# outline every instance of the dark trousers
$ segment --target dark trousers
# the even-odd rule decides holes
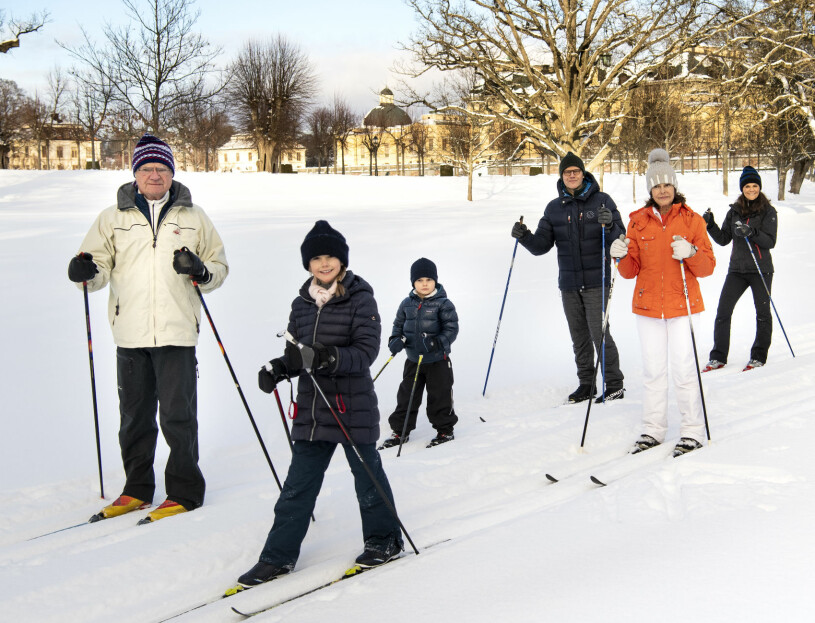
[[[448,357],[440,361],[428,364],[422,363],[417,379],[408,420],[407,433],[415,429],[418,412],[422,401],[422,393],[427,387],[427,416],[436,432],[450,434],[458,420],[454,410],[452,386],[454,381],[451,359]],[[403,429],[412,387],[416,375],[417,363],[407,359],[404,366],[403,378],[397,393],[397,406],[388,420],[392,430],[401,435]]]
[[[756,335],[751,350],[750,358],[766,363],[772,335],[772,319],[770,297],[758,273],[728,273],[720,295],[714,327],[714,346],[710,353],[710,358],[726,363],[728,359],[730,339],[732,315],[737,302],[749,286],[751,290],[756,311]],[[772,284],[772,274],[764,274],[764,280],[770,291]]]
[[[578,378],[581,385],[591,385],[594,373],[596,352],[600,352],[600,342],[602,334],[602,313],[603,309],[601,295],[602,288],[598,287],[579,291],[561,291],[563,308],[565,313],[572,342]],[[618,350],[610,332],[610,321],[605,334],[605,375],[606,387],[611,390],[622,389],[624,377],[620,369]],[[606,287],[604,296],[608,297],[608,287]],[[601,386],[601,381],[597,381],[597,386]],[[601,364],[601,374],[603,369]]]
[[[294,441],[292,459],[282,491],[274,509],[275,518],[259,560],[269,564],[293,568],[300,554],[300,548],[309,527],[311,515],[327,469],[338,444],[324,441]],[[362,523],[363,538],[366,543],[384,543],[392,539],[402,545],[401,529],[398,522],[386,505],[350,444],[342,444],[349,465],[353,474]],[[393,505],[393,496],[375,444],[357,444],[360,454]]]
[[[155,491],[154,460],[158,431],[156,416],[158,410],[160,428],[171,451],[165,469],[165,489],[168,498],[191,510],[202,505],[205,491],[205,481],[199,468],[196,379],[197,365],[194,347],[165,346],[154,348],[117,348],[117,367],[120,419],[119,441],[126,477],[126,483],[122,493],[151,503]]]

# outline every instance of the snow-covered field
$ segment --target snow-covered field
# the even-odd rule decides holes
[[[387,334],[397,305],[409,290],[409,265],[421,255],[432,258],[461,318],[461,333],[453,348],[458,423],[455,442],[425,450],[433,432],[421,410],[418,428],[398,459],[393,450],[382,453],[403,522],[418,547],[444,541],[429,550],[272,610],[259,621],[514,621],[585,622],[648,621],[811,621],[814,614],[815,466],[811,450],[815,429],[815,280],[815,186],[807,181],[801,195],[780,203],[774,300],[796,355],[793,359],[777,321],[767,367],[742,373],[754,334],[754,310],[747,293],[734,314],[730,366],[703,376],[713,444],[674,462],[666,446],[604,468],[595,465],[623,455],[638,435],[642,392],[638,340],[631,308],[633,282],[618,278],[611,303],[611,329],[619,348],[628,391],[624,400],[592,408],[584,454],[578,451],[586,407],[561,405],[577,384],[568,333],[557,290],[555,254],[536,258],[518,249],[486,399],[481,395],[514,243],[508,232],[520,214],[533,227],[554,192],[555,177],[478,177],[472,204],[464,200],[466,179],[449,178],[178,174],[206,209],[225,240],[231,272],[224,286],[206,297],[211,313],[278,472],[284,476],[290,456],[276,404],[255,386],[259,365],[283,351],[275,333],[285,326],[291,300],[305,277],[298,246],[316,219],[326,218],[348,238],[351,269],[373,284]],[[0,621],[157,622],[218,595],[255,562],[271,522],[277,488],[208,324],[203,324],[198,352],[201,465],[208,482],[207,503],[197,511],[137,528],[139,513],[38,538],[43,533],[83,522],[106,503],[100,500],[82,294],[66,277],[67,264],[99,210],[110,204],[128,172],[0,172],[0,267],[5,283],[0,307],[2,404],[0,467]],[[362,546],[353,482],[341,452],[328,473],[295,574],[173,620],[237,622],[229,606],[248,609],[285,598],[334,577],[352,563]],[[106,498],[115,498],[124,483],[116,436],[118,425],[115,362],[103,291],[90,297]],[[701,281],[707,309],[695,331],[702,364],[711,348],[713,319],[731,248],[714,246],[719,264],[713,276]],[[712,206],[720,223],[727,209],[719,176],[702,174],[681,176],[680,186],[697,212]],[[377,380],[383,422],[393,407],[402,364],[401,354]],[[606,175],[605,184],[626,218],[632,209],[630,176]],[[160,483],[166,452],[161,440],[156,464]],[[774,199],[775,175],[764,172],[764,187]],[[590,484],[589,473],[610,479],[606,489]],[[547,482],[546,472],[564,478],[558,485]],[[376,372],[390,354],[383,345]],[[670,440],[677,435],[675,409]]]

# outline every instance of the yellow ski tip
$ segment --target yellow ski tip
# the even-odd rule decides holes
[[[343,578],[348,578],[363,572],[365,569],[359,565],[354,565],[354,566],[346,570],[343,575]]]
[[[232,596],[246,590],[246,587],[238,584],[226,590],[223,597],[227,597]]]

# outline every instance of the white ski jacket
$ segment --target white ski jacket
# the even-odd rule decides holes
[[[97,218],[81,245],[80,252],[91,253],[99,272],[88,284],[89,291],[97,291],[110,284],[108,312],[115,345],[126,348],[139,348],[169,346],[196,346],[200,327],[201,305],[189,276],[176,273],[172,265],[174,251],[186,247],[196,254],[204,263],[211,276],[209,282],[198,285],[203,293],[213,291],[222,284],[228,273],[228,266],[222,241],[209,218],[200,207],[192,203],[190,190],[174,180],[170,192],[171,206],[158,224],[151,225],[135,204],[136,190],[132,182],[119,187],[117,204],[105,209]]]

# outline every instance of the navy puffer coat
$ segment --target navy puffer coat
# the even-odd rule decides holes
[[[560,290],[581,290],[587,288],[601,287],[603,270],[602,227],[597,220],[599,209],[604,206],[612,211],[612,224],[605,229],[605,284],[609,284],[611,263],[608,250],[614,240],[626,232],[616,205],[609,195],[599,190],[599,185],[591,173],[586,172],[584,176],[585,186],[577,196],[571,196],[560,179],[557,184],[559,196],[548,204],[534,234],[530,233],[518,241],[534,255],[544,255],[556,245],[559,270],[558,285]]]
[[[381,322],[372,288],[365,280],[348,271],[341,283],[347,291],[341,296],[334,296],[320,309],[308,291],[312,279],[307,280],[301,288],[299,297],[293,301],[288,326],[288,331],[306,346],[316,342],[337,348],[337,360],[330,370],[320,370],[315,373],[315,378],[356,444],[374,444],[380,436],[378,403],[369,368],[379,353],[381,334]],[[344,435],[323,399],[315,390],[311,378],[302,370],[298,383],[297,403],[298,411],[292,427],[292,440],[322,441],[348,443]],[[284,361],[293,377],[300,371],[292,370],[288,360],[284,355]]]
[[[710,238],[722,246],[733,243],[728,272],[741,273],[758,273],[751,251],[752,250],[763,274],[772,274],[774,270],[770,250],[775,247],[777,234],[777,211],[764,196],[760,195],[752,206],[746,207],[737,202],[731,205],[720,228],[715,222],[708,223],[707,228]],[[739,237],[734,234],[735,222],[739,220],[753,228],[755,232],[750,238],[751,248]]]
[[[444,359],[451,351],[451,345],[458,335],[459,328],[457,312],[453,303],[448,298],[443,286],[437,282],[435,294],[422,299],[413,291],[403,300],[398,309],[389,341],[404,336],[406,355],[411,361],[418,362],[419,356],[423,355],[423,363],[433,363]]]

